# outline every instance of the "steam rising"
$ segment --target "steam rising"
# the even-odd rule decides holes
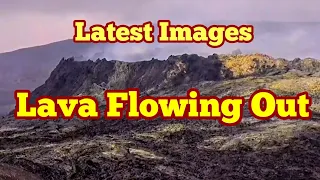
[[[209,47],[205,44],[179,43],[172,44],[170,43],[160,43],[148,44],[144,43],[138,44],[103,44],[95,45],[89,48],[84,55],[85,59],[92,59],[101,58],[114,59],[128,61],[133,61],[148,60],[152,58],[165,59],[172,54],[195,53],[205,56],[211,55],[213,53],[230,53],[236,49],[240,49],[244,53],[264,53],[275,57],[279,57],[289,59],[293,59],[297,57],[304,58],[311,57],[316,58],[320,58],[320,53],[317,49],[317,44],[320,40],[320,35],[314,34],[320,30],[320,23],[287,23],[269,22],[267,23],[255,23],[255,37],[252,43],[249,44],[241,43],[232,44],[226,43],[220,48],[214,49]],[[155,38],[158,33],[154,32]],[[241,23],[236,23],[236,25],[241,25]]]

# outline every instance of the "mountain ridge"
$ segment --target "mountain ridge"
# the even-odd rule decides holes
[[[320,61],[311,58],[303,59],[296,58],[292,62],[281,58],[276,59],[268,55],[256,53],[256,54],[221,55],[215,54],[205,57],[194,54],[171,55],[165,60],[152,59],[147,61],[133,62],[126,62],[114,60],[110,61],[102,59],[83,61],[76,61],[75,58],[63,58],[52,72],[46,81],[32,92],[31,103],[35,103],[35,99],[40,96],[71,96],[92,93],[99,96],[98,98],[101,102],[103,98],[103,90],[108,89],[115,89],[138,88],[144,93],[149,93],[184,84],[192,84],[204,81],[223,81],[249,77],[256,77],[278,75],[282,75],[290,73],[299,74],[307,77],[312,76],[319,77],[320,65]],[[13,111],[9,112],[12,116]]]
[[[309,76],[316,76],[320,69],[320,61],[315,59],[308,58],[304,59],[297,58],[292,61],[279,58],[278,59],[262,54],[258,54],[222,55],[215,54],[205,57],[194,54],[171,55],[165,60],[152,59],[147,61],[133,62],[125,62],[116,60],[108,61],[105,59],[98,59],[95,61],[90,60],[86,61],[77,61],[73,58],[63,58],[47,79],[44,84],[33,91],[33,95],[76,95],[83,92],[78,88],[86,89],[88,87],[81,87],[84,83],[87,86],[99,85],[104,84],[105,88],[118,89],[130,88],[133,87],[142,89],[144,91],[151,88],[155,88],[155,83],[158,87],[170,84],[179,85],[184,83],[188,83],[206,81],[212,81],[229,80],[239,78],[243,78],[251,76],[262,76],[276,74],[274,75],[284,74],[290,71],[298,71]],[[79,83],[73,91],[64,92],[63,88],[73,86],[74,81]],[[45,92],[46,89],[53,92]]]

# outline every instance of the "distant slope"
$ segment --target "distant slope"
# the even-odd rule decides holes
[[[0,81],[1,83],[5,83],[9,88],[16,88],[16,84],[21,84],[17,86],[30,88],[34,88],[34,84],[39,84],[34,81],[40,81],[37,79],[46,79],[47,77],[40,76],[44,74],[48,75],[55,66],[61,57],[68,56],[79,56],[79,52],[83,51],[90,45],[86,44],[75,44],[69,40],[62,41],[53,43],[46,45],[22,49],[11,52],[4,53],[0,54],[0,60],[1,64],[0,68],[1,72]],[[43,80],[39,82],[39,83],[43,83]],[[31,81],[32,85],[29,84]]]
[[[0,54],[0,82],[1,86],[0,95],[0,114],[8,111],[8,105],[13,103],[13,91],[18,88],[23,89],[33,89],[43,83],[53,69],[57,64],[61,57],[68,56],[66,57],[73,56],[77,57],[83,51],[88,48],[89,44],[74,44],[71,40],[66,40],[46,45],[22,49],[16,51],[4,53]],[[7,99],[11,96],[10,100]]]

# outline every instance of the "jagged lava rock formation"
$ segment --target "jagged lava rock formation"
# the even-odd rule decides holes
[[[93,61],[76,61],[72,58],[66,59],[62,59],[56,68],[51,74],[45,84],[34,90],[33,97],[37,97],[40,95],[49,95],[53,96],[60,95],[75,95],[92,88],[93,84],[101,85],[109,89],[122,89],[132,87],[136,87],[143,91],[153,88],[176,86],[183,84],[206,81],[217,81],[254,76],[261,76],[279,74],[284,74],[291,70],[298,71],[311,75],[316,75],[320,70],[320,62],[312,59],[304,59],[306,60],[296,59],[293,61],[289,61],[282,59],[274,59],[268,56],[259,54],[249,55],[222,55],[220,56],[215,54],[206,58],[194,54],[190,55],[185,54],[180,56],[171,56],[166,60],[158,60],[154,59],[150,61],[133,62],[109,61],[105,59]]]

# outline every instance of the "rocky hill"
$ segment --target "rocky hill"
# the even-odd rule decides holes
[[[193,54],[185,54],[177,56],[171,56],[166,60],[153,59],[149,61],[134,62],[108,61],[104,59],[79,62],[71,58],[61,60],[44,84],[33,91],[31,101],[42,95],[56,96],[61,95],[93,95],[101,101],[103,111],[103,93],[105,89],[122,89],[137,86],[143,93],[154,96],[183,95],[191,87],[198,88],[202,95],[213,95],[220,96],[233,95],[249,97],[251,93],[260,88],[271,89],[279,95],[293,95],[307,90],[313,98],[313,118],[309,121],[284,121],[273,118],[268,121],[258,121],[246,113],[242,123],[235,127],[223,127],[215,121],[171,121],[158,119],[150,121],[129,121],[125,119],[114,121],[97,120],[93,121],[69,120],[44,121],[16,120],[10,115],[1,119],[0,142],[0,172],[16,172],[16,176],[23,177],[23,174],[40,179],[179,179],[314,179],[320,179],[320,116],[320,61],[313,59],[297,59],[290,61],[283,59],[275,59],[264,54],[238,55],[214,55],[203,57]]]

